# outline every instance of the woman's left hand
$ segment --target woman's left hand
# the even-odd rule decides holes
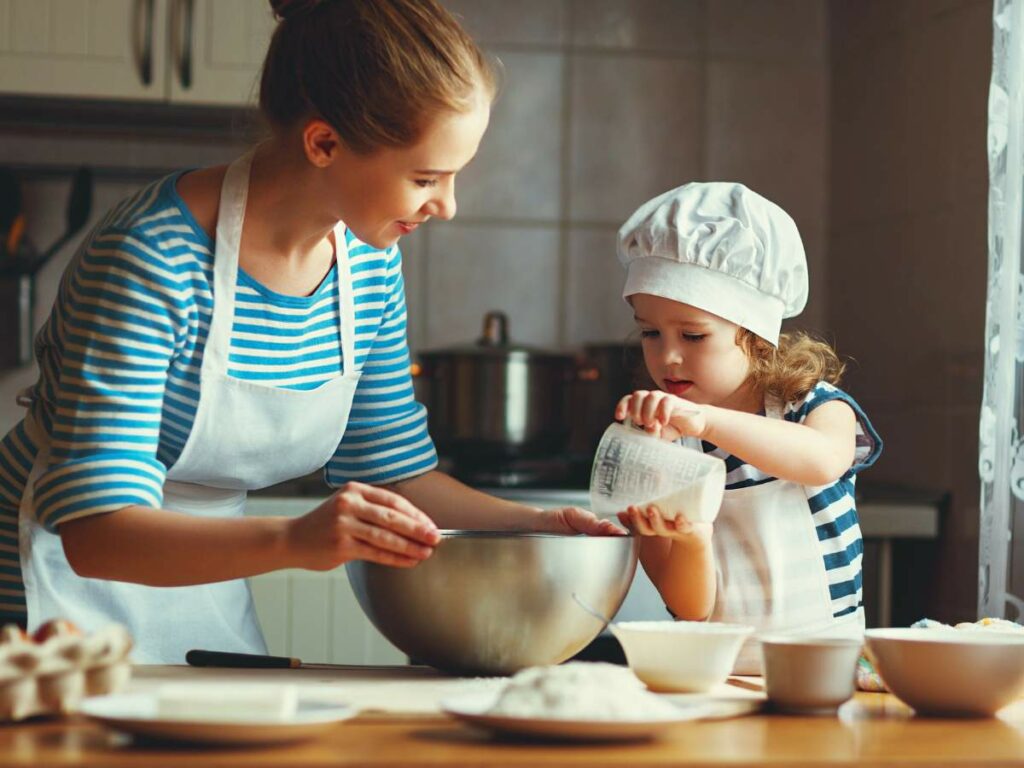
[[[577,507],[564,507],[564,508],[544,511],[544,520],[545,524],[544,529],[552,532],[572,534],[580,533],[592,536],[623,536],[629,534],[610,520],[599,518],[590,511]]]

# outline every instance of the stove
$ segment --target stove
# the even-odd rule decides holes
[[[464,460],[458,461],[443,461],[440,468],[469,486],[516,489],[547,489],[576,488],[584,491],[588,488],[592,459],[592,455],[569,455],[533,457],[483,461],[478,464]]]

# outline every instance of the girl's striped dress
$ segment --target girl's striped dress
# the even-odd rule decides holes
[[[826,382],[819,382],[802,400],[787,404],[783,412],[783,419],[801,424],[813,410],[827,402],[837,400],[847,403],[856,414],[856,448],[853,466],[841,477],[827,486],[805,488],[830,591],[833,617],[838,618],[855,611],[863,605],[862,575],[863,541],[856,510],[855,497],[856,475],[876,462],[882,450],[882,441],[861,408],[850,395]],[[702,440],[703,451],[726,461],[726,490],[737,489],[775,480],[750,464]]]

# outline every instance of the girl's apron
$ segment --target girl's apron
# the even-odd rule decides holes
[[[222,184],[214,254],[213,312],[201,367],[199,400],[192,429],[179,458],[165,476],[163,509],[204,517],[242,517],[247,491],[301,476],[324,466],[334,453],[346,428],[359,376],[354,364],[354,307],[344,228],[340,223],[334,231],[339,285],[340,338],[343,374],[310,391],[284,389],[229,377],[228,364],[241,240],[252,157],[251,152],[230,164]],[[22,499],[20,515],[21,555],[30,631],[51,618],[68,618],[89,632],[115,620],[127,626],[135,640],[134,660],[141,663],[183,663],[186,651],[197,647],[228,651],[267,653],[247,582],[243,579],[183,587],[157,587],[81,577],[74,573],[65,558],[60,537],[50,533],[36,522],[32,487],[49,463],[48,435],[29,417],[25,421],[39,450]]]
[[[757,633],[799,634],[805,636],[862,638],[865,624],[863,609],[839,618],[833,618],[829,586],[814,521],[803,485],[776,479],[759,485],[725,491],[722,506],[714,524],[713,542],[717,575],[717,597],[710,621],[754,625],[756,634],[743,645],[734,669],[734,674],[760,675],[762,671],[761,647],[756,638]],[[778,404],[769,403],[766,408],[768,418],[782,418]],[[700,449],[699,443],[687,439],[686,444]]]

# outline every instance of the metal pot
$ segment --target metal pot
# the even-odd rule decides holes
[[[509,343],[508,318],[502,312],[490,312],[484,317],[482,334],[476,343],[447,349],[427,351],[420,354],[419,395],[428,408],[430,433],[441,453],[469,463],[557,454],[565,448],[570,430],[569,397],[575,366],[572,356]]]
[[[576,427],[573,438],[573,449],[585,453],[593,453],[605,429],[613,419],[615,406],[622,397],[637,389],[651,389],[655,387],[645,368],[641,346],[638,342],[622,342],[592,343],[584,346],[579,366],[574,402]]]

